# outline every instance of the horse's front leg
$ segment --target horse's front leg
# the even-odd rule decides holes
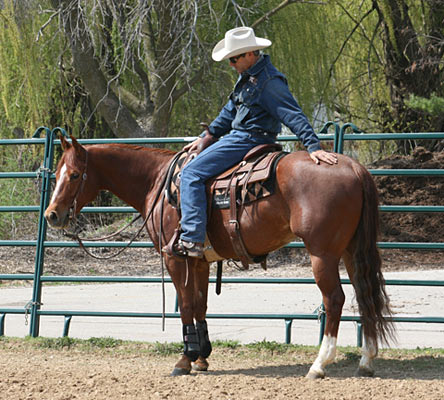
[[[209,365],[207,359],[211,353],[212,347],[208,333],[207,323],[205,319],[207,310],[208,289],[209,279],[209,263],[200,259],[196,265],[194,277],[194,286],[196,290],[195,300],[194,315],[199,342],[199,357],[192,365],[193,370],[198,371],[206,371]]]
[[[173,376],[190,374],[192,366],[191,362],[196,362],[201,355],[201,343],[204,351],[202,355],[205,359],[211,350],[211,343],[209,352],[206,343],[205,337],[208,338],[205,319],[209,269],[208,264],[201,262],[196,259],[190,258],[183,262],[167,257],[166,262],[169,273],[175,286],[177,292],[182,324],[184,347],[183,355],[176,365],[172,373]],[[201,280],[206,280],[206,285],[196,283]],[[204,278],[199,278],[200,272],[203,272]],[[196,326],[194,323],[195,318],[197,322]]]

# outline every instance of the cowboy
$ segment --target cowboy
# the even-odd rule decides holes
[[[180,187],[181,197],[181,236],[174,249],[179,255],[199,258],[203,257],[207,218],[206,212],[207,206],[205,183],[208,179],[221,173],[241,161],[248,151],[260,144],[274,143],[283,123],[300,139],[314,162],[318,164],[322,161],[332,165],[338,162],[336,156],[321,149],[320,142],[308,120],[288,88],[286,77],[273,66],[268,55],[262,54],[260,50],[271,46],[271,41],[256,36],[252,28],[240,27],[227,31],[225,37],[213,48],[212,57],[217,62],[228,59],[230,64],[237,72],[239,76],[227,103],[213,122],[208,127],[209,132],[217,141],[198,154],[182,171]],[[201,145],[206,133],[204,131],[196,141],[185,146],[184,150],[193,151]]]

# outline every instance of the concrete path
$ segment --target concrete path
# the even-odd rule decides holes
[[[161,313],[161,284],[132,283],[124,284],[44,285],[42,298],[43,310],[126,311],[130,312]],[[315,285],[265,284],[223,284],[221,296],[214,295],[214,284],[210,284],[208,314],[270,313],[289,314],[301,313],[305,314],[312,313],[321,304],[321,294]],[[153,342],[178,342],[182,340],[180,319],[166,319],[166,329],[162,332],[161,319],[152,318],[78,317],[73,316],[68,336],[78,338],[104,337]],[[211,340],[231,340],[248,343],[265,340],[270,341],[285,342],[285,321],[279,320],[208,319]],[[400,316],[427,316],[444,317],[444,287],[413,287],[387,286],[394,313]],[[391,347],[408,348],[438,347],[444,349],[444,324],[431,324],[397,323],[398,343]],[[291,328],[292,344],[317,345],[319,337],[319,325],[318,321],[294,320]],[[0,288],[0,308],[22,308],[31,299],[32,288]],[[41,316],[40,336],[51,337],[63,336],[64,316]],[[7,314],[5,320],[5,336],[23,337],[29,334],[29,326],[25,325],[25,316]],[[424,279],[444,280],[444,270],[436,271],[389,273],[385,274],[386,279]],[[356,345],[356,324],[352,322],[341,322],[338,345]],[[356,304],[353,300],[354,294],[350,285],[344,285],[347,299],[343,315],[355,315]],[[166,286],[166,313],[174,313],[175,291],[169,282]]]

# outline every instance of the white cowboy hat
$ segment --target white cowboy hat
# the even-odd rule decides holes
[[[212,58],[216,61],[221,61],[240,54],[261,49],[268,47],[273,43],[270,40],[256,37],[252,28],[246,27],[239,27],[226,31],[225,38],[217,43],[212,52]]]

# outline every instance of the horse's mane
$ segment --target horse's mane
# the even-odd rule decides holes
[[[168,155],[172,155],[176,153],[177,152],[168,149],[158,148],[140,146],[140,145],[125,144],[121,143],[112,143],[108,144],[90,145],[91,146],[98,146],[117,147],[123,149],[133,150],[138,151],[144,151],[162,153]],[[86,148],[89,146],[85,146]]]
[[[84,146],[86,150],[96,148],[105,148],[117,150],[125,150],[139,152],[147,152],[161,154],[167,156],[173,156],[177,152],[167,149],[146,147],[138,145],[127,144],[117,143],[109,143],[107,144],[93,144]],[[74,165],[76,157],[75,152],[64,152],[61,160],[65,163]]]

